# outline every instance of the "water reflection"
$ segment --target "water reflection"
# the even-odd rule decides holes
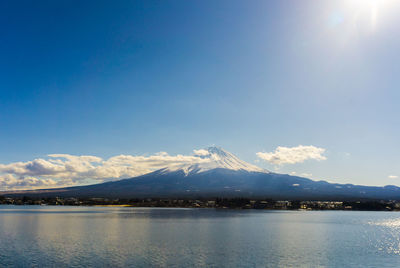
[[[349,267],[382,267],[382,263],[389,265],[399,263],[399,233],[398,214],[394,213],[364,212],[310,212],[192,209],[113,208],[96,207],[0,207],[0,266],[13,265],[17,267],[33,266],[80,267],[90,266],[111,267],[141,267],[145,266],[160,267],[294,267],[344,266]]]

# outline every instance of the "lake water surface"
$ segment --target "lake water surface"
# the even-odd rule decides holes
[[[0,206],[0,266],[17,267],[201,267],[400,267],[400,213],[392,212],[316,211],[268,211],[246,210],[181,209],[139,208],[13,206]]]

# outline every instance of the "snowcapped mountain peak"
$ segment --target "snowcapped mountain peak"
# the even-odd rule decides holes
[[[234,155],[224,150],[223,148],[214,146],[212,147],[208,147],[206,150],[211,154],[216,155],[223,158],[235,157]]]
[[[205,172],[206,171],[219,168],[226,169],[235,170],[239,170],[251,172],[258,172],[269,173],[269,171],[248,163],[240,159],[231,153],[227,151],[220,147],[213,146],[205,149],[194,150],[194,157],[198,159],[197,162],[181,165],[177,167],[172,168],[168,168],[164,170],[166,172],[182,170],[186,175]]]

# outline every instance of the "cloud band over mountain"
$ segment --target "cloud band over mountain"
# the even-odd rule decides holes
[[[100,157],[87,155],[78,156],[67,154],[51,154],[44,158],[40,158],[25,162],[17,162],[6,164],[0,164],[0,190],[7,190],[30,189],[61,187],[96,183],[125,178],[130,178],[145,174],[153,171],[167,167],[171,170],[177,168],[184,166],[196,165],[201,169],[198,165],[202,165],[203,169],[209,167],[217,167],[221,165],[234,169],[250,168],[258,171],[262,169],[244,162],[222,149],[211,147],[206,149],[194,150],[193,155],[170,155],[165,152],[161,152],[147,156],[119,155],[104,159]],[[291,148],[283,147],[278,147],[273,153],[257,153],[258,157],[273,164],[287,164],[300,163],[308,159],[325,160],[326,158],[322,155],[325,149],[319,148],[312,146],[300,146]],[[221,161],[220,157],[225,157],[230,156],[228,161]]]
[[[140,175],[168,166],[171,167],[187,164],[192,164],[210,161],[210,159],[206,159],[195,153],[194,155],[180,155],[172,156],[165,152],[161,152],[153,155],[146,156],[118,155],[105,160],[96,156],[78,156],[66,154],[50,154],[46,160],[41,158],[25,162],[16,162],[8,164],[0,164],[0,190],[56,187],[73,185],[90,182],[102,182],[107,180],[134,177]]]

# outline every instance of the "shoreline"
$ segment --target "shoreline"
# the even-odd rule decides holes
[[[345,201],[293,200],[275,200],[266,198],[262,199],[238,198],[201,198],[195,199],[161,198],[143,198],[120,199],[96,198],[81,198],[41,197],[0,197],[0,204],[9,205],[33,205],[84,206],[109,207],[140,207],[177,208],[205,208],[228,209],[284,210],[297,210],[301,211],[314,210],[336,210],[349,211],[353,210],[362,211],[400,211],[400,202],[396,200],[367,200]]]

